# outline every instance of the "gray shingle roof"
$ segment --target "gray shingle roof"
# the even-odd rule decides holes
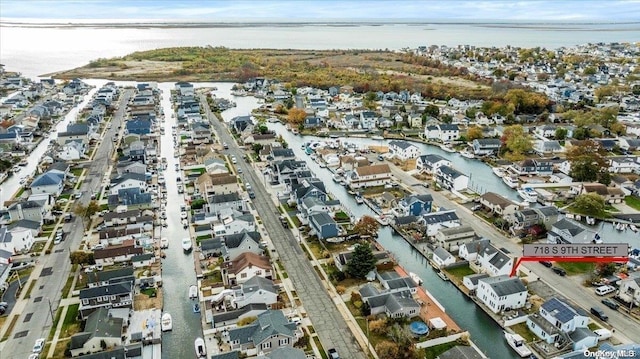
[[[517,277],[512,278],[505,275],[499,276],[480,279],[481,282],[485,282],[491,287],[498,297],[505,296],[513,294],[527,291],[521,280]]]

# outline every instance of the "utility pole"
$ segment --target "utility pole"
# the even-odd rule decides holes
[[[54,324],[54,318],[51,302],[49,298],[47,296],[47,299],[49,307],[49,313],[51,317],[52,323],[52,327]]]

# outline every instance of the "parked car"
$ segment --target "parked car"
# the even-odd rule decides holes
[[[603,321],[607,321],[608,319],[608,317],[601,308],[597,307],[591,307],[590,311],[591,313],[592,314],[598,318]]]
[[[40,353],[43,349],[45,343],[45,339],[43,338],[39,338],[41,339],[37,339],[35,343],[32,351],[35,353]]]
[[[237,163],[237,160],[235,156],[233,155],[232,154],[231,159],[232,163],[235,164]]]
[[[606,329],[596,329],[598,330],[594,330],[594,332],[598,337],[598,341],[604,340],[608,339],[612,337],[612,333],[610,330]]]
[[[617,310],[620,306],[619,304],[614,301],[610,299],[603,299],[601,302],[606,306],[614,310]]]
[[[338,354],[336,349],[332,348],[328,350],[327,353],[330,359],[340,359],[340,358],[339,354]]]
[[[539,263],[543,265],[548,268],[551,268],[553,266],[552,262],[548,261],[540,261]]]
[[[566,271],[562,268],[558,267],[551,267],[552,270],[557,274],[561,276],[565,276],[566,275]]]
[[[602,296],[611,293],[615,291],[615,287],[608,285],[603,285],[605,286],[601,286],[595,289],[595,292],[596,294]]]
[[[478,205],[473,205],[475,206],[471,207],[471,210],[475,212],[476,211],[481,210],[483,206],[480,204],[476,204]]]
[[[249,191],[248,194],[250,199],[254,199],[255,197],[255,193],[253,191]]]

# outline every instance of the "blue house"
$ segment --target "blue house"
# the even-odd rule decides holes
[[[131,120],[126,122],[126,129],[128,134],[132,134],[145,135],[151,132],[151,120],[135,119],[137,120]]]
[[[312,229],[318,237],[320,239],[325,239],[339,236],[338,235],[338,225],[333,218],[331,218],[328,214],[324,212],[312,214],[309,218],[309,223]]]
[[[424,194],[422,195],[409,195],[404,198],[398,202],[398,208],[402,213],[403,216],[419,216],[423,214],[430,213],[432,209],[432,205],[433,201],[432,195],[428,194]]]

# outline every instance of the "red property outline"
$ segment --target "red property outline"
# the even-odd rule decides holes
[[[520,257],[517,257],[514,265],[511,272],[510,277],[512,277],[517,273],[517,269],[523,261],[529,262],[534,261],[543,261],[566,262],[584,262],[605,263],[609,262],[624,263],[628,262],[629,257],[584,257],[586,256],[578,257],[570,257],[528,256],[524,256]]]

